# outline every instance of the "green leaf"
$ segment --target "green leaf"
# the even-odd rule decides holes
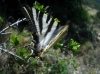
[[[60,22],[56,17],[54,20],[59,23]]]
[[[77,50],[77,46],[73,46],[73,50]]]
[[[3,19],[0,15],[0,22],[3,22]]]
[[[22,58],[27,59],[27,58],[30,54],[26,52],[28,51],[24,48],[18,48],[17,50],[17,54],[22,57]]]
[[[80,50],[80,44],[75,41],[72,39],[71,39],[69,43],[68,44],[68,45],[71,51],[72,50],[74,52],[76,52]]]
[[[42,5],[36,1],[35,4],[33,4],[36,9],[42,12],[46,12],[45,7],[44,9],[44,5]]]
[[[15,36],[11,36],[10,39],[10,41],[12,45],[17,46],[19,45],[21,41],[18,37],[14,35]]]

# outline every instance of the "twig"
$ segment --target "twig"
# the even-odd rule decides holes
[[[19,20],[16,22],[8,26],[7,27],[0,31],[0,34],[8,34],[13,32],[8,32],[4,33],[4,31],[5,31],[9,28],[17,24],[18,26],[18,22],[19,23],[23,21],[27,19],[26,18],[22,18],[24,19]],[[5,44],[3,42],[4,48],[1,46],[0,47],[0,52],[1,50],[5,52],[4,53],[6,52],[22,60],[25,60],[23,58],[8,50],[6,48]],[[8,40],[8,39],[7,38],[7,40]]]
[[[0,33],[3,34],[11,34],[13,32],[7,32],[5,33]]]
[[[1,29],[0,34],[9,28],[25,20],[26,20],[26,18],[22,18],[24,19],[19,20],[16,22],[8,26],[2,30]]]
[[[8,53],[22,60],[25,60],[23,58],[10,51],[6,49],[0,48],[0,50],[4,50],[3,51]]]

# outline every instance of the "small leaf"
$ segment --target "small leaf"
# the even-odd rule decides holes
[[[80,50],[79,47],[80,49],[80,44],[75,41],[72,39],[71,39],[68,45],[70,49],[74,52],[76,52]]]
[[[17,36],[11,36],[10,39],[11,44],[15,46],[18,46],[21,41],[20,40]]]
[[[38,10],[42,12],[46,12],[46,8],[45,10],[44,5],[42,5],[36,1],[34,5],[34,7]]]
[[[56,17],[54,20],[59,23],[60,22]]]
[[[75,46],[73,46],[73,50],[77,50],[77,47]]]
[[[0,15],[0,22],[3,22],[3,19]]]

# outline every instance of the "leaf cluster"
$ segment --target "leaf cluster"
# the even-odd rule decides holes
[[[36,1],[33,5],[36,9],[42,12],[46,13],[47,11],[44,7],[44,5],[42,5],[38,2]],[[59,23],[61,21],[57,19],[59,18],[54,18],[55,21]],[[53,18],[53,16],[50,17]],[[48,15],[48,14],[47,13],[47,15]]]
[[[44,5],[42,5],[36,1],[34,4],[33,4],[36,9],[40,11],[45,13],[46,12],[46,8],[45,10]]]
[[[3,19],[0,15],[0,23],[3,22]]]
[[[16,35],[12,35],[10,38],[11,45],[16,46],[18,46],[19,45],[21,41],[20,38],[19,39]]]
[[[74,52],[78,52],[80,49],[80,44],[75,41],[72,39],[71,39],[68,44],[68,46],[70,49],[70,50]]]

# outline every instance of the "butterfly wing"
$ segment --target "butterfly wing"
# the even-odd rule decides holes
[[[35,27],[35,22],[33,17],[32,10],[28,5],[24,5],[21,9],[23,13],[27,19],[29,23],[29,28],[31,32],[37,32],[36,25]]]
[[[28,18],[32,26],[31,28],[34,27],[35,29],[35,31],[33,30],[37,34],[38,38],[37,50],[40,50],[40,52],[43,48],[43,52],[47,50],[45,49],[48,49],[54,45],[58,40],[59,38],[60,40],[60,36],[61,38],[63,34],[66,33],[67,29],[68,31],[68,26],[67,25],[63,27],[59,27],[59,23],[54,20],[49,14],[44,13],[37,10],[33,7],[31,8],[33,9],[29,9],[28,7],[23,7],[24,10],[27,16],[26,15],[27,20]]]
[[[37,30],[39,38],[39,40],[38,49],[45,48],[50,41],[53,37],[54,35],[53,36],[54,33],[57,29],[59,25],[58,24],[53,18],[46,14],[39,11],[40,12],[36,13],[36,9],[34,7],[32,8],[33,16]]]
[[[43,57],[43,53],[48,49],[50,48],[63,37],[65,36],[67,31],[68,31],[68,25],[65,25],[65,26],[58,28],[52,35],[54,36],[52,36],[50,41],[49,41],[47,45],[44,49],[40,56],[41,57]]]

